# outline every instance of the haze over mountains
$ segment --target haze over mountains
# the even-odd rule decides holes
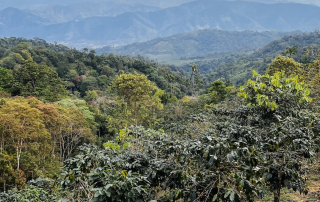
[[[265,4],[256,2],[238,1],[220,1],[202,0],[187,2],[190,0],[172,1],[176,4],[188,2],[179,6],[166,8],[155,7],[150,5],[157,5],[152,1],[148,2],[149,6],[141,4],[132,4],[140,1],[132,1],[128,5],[128,1],[85,3],[81,3],[65,6],[34,6],[37,3],[43,3],[47,1],[39,1],[33,0],[28,3],[35,3],[28,9],[7,8],[0,11],[0,37],[10,37],[12,36],[30,38],[39,37],[51,42],[56,41],[72,46],[80,48],[85,46],[92,47],[100,47],[108,45],[123,45],[135,42],[140,42],[160,37],[170,36],[179,33],[194,31],[203,29],[244,30],[264,31],[268,30],[291,31],[296,30],[307,31],[311,31],[320,26],[320,7],[312,5],[291,3]],[[55,4],[65,4],[77,2],[73,0],[68,0],[64,1],[56,1]],[[167,1],[158,1],[165,6]],[[3,1],[0,5],[4,6],[7,1]],[[30,5],[22,2],[21,5]]]

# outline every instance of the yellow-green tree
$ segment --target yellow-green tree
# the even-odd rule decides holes
[[[140,74],[134,73],[136,74],[122,74],[116,78],[113,84],[113,88],[117,90],[120,96],[118,100],[118,107],[120,107],[123,114],[126,117],[127,123],[123,125],[132,125],[130,124],[139,125],[139,124],[152,125],[156,120],[155,111],[160,110],[164,107],[163,106],[159,97],[153,95],[158,89],[152,82],[148,80],[147,76]]]
[[[39,100],[33,97],[29,98],[17,97],[11,98],[2,98],[3,102],[0,106],[0,154],[9,156],[8,168],[0,172],[0,177],[9,175],[10,166],[16,170],[13,174],[19,174],[21,169],[28,179],[40,176],[47,177],[54,177],[58,175],[60,165],[59,160],[62,162],[73,155],[77,147],[85,142],[88,143],[95,140],[84,116],[80,110],[70,107],[66,107],[53,103],[46,104]],[[2,178],[3,183],[11,180]]]
[[[300,69],[301,64],[294,61],[295,60],[289,57],[281,56],[279,55],[278,57],[273,60],[266,72],[268,74],[271,76],[278,72],[284,71],[286,75],[286,76],[295,75],[301,75],[303,71],[302,71],[301,67]]]
[[[15,150],[16,156],[17,169],[20,169],[20,161],[23,148],[28,148],[29,152],[33,151],[39,155],[45,156],[46,153],[50,152],[50,145],[47,143],[50,139],[50,135],[45,128],[44,121],[43,123],[42,115],[40,111],[32,107],[33,104],[37,104],[38,101],[34,98],[30,99],[17,98],[14,100],[8,100],[5,105],[0,108],[0,115],[3,119],[2,122],[7,121],[7,123],[4,128],[6,132],[7,137],[5,141],[9,145]],[[7,120],[13,120],[8,122]]]

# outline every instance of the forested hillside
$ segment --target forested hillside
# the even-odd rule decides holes
[[[286,37],[272,42],[253,53],[233,62],[223,71],[210,75],[195,64],[187,66],[190,71],[182,74],[141,56],[121,56],[113,54],[96,55],[94,50],[76,50],[56,43],[52,44],[38,38],[31,40],[13,37],[0,39],[0,201],[7,202],[45,201],[49,202],[105,202],[158,202],[185,201],[200,202],[213,201],[217,202],[294,201],[319,200],[320,124],[319,110],[320,98],[320,52],[318,48],[319,31]],[[251,71],[251,79],[245,80],[247,76],[240,73],[248,68],[256,69]],[[240,88],[234,85],[232,81],[243,82]],[[246,57],[251,59],[244,65],[239,65]],[[225,76],[231,69],[235,73]],[[212,81],[213,78],[224,78]]]
[[[287,35],[282,38],[273,41],[253,52],[248,54],[235,53],[214,59],[207,59],[195,60],[193,63],[199,66],[200,71],[205,74],[204,83],[208,84],[218,79],[225,80],[230,79],[234,84],[241,85],[251,77],[251,70],[253,69],[262,74],[267,69],[274,58],[278,55],[283,55],[283,53],[287,47],[299,46],[294,55],[291,55],[296,61],[307,62],[314,59],[315,55],[314,51],[318,49],[320,44],[320,34],[317,30],[309,33],[299,34]],[[177,66],[168,65],[173,69],[182,69],[186,71],[189,70],[189,65]],[[310,52],[307,58],[304,57],[307,52]],[[285,55],[289,56],[288,51]]]
[[[223,53],[238,52],[246,52],[254,50],[261,47],[267,43],[285,36],[296,33],[303,33],[299,31],[293,32],[265,31],[263,32],[245,31],[234,31],[212,30],[206,29],[208,30],[203,30],[178,34],[172,36],[157,38],[146,42],[138,43],[117,47],[107,47],[96,49],[97,54],[108,53],[113,53],[123,55],[142,55],[153,59],[158,62],[167,64],[178,63],[182,60],[188,60],[196,58],[201,58],[220,57]]]

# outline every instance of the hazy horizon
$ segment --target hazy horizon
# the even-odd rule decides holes
[[[2,0],[0,3],[0,9],[3,9],[9,7],[13,7],[23,9],[32,7],[40,5],[64,5],[77,4],[85,2],[105,2],[112,1],[118,3],[132,4],[139,3],[152,6],[157,6],[163,8],[182,5],[181,4],[193,1],[197,1],[195,0],[141,0],[55,0],[54,2],[50,0],[27,0],[29,1],[21,0]],[[224,0],[226,1],[251,1],[265,3],[291,2],[301,3],[308,4],[314,4],[320,6],[320,1],[318,0]]]

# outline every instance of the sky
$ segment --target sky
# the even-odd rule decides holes
[[[3,9],[7,7],[26,8],[34,6],[41,4],[42,5],[62,5],[73,4],[83,2],[105,1],[111,1],[109,0],[53,0],[55,1],[49,0],[0,0],[0,9]],[[142,3],[148,5],[163,7],[163,8],[166,7],[177,6],[184,3],[189,2],[194,0],[113,0],[117,2],[128,3]],[[263,2],[263,3],[270,2],[274,2],[289,1],[298,3],[302,3],[315,4],[320,6],[320,0],[250,0],[248,1]]]

